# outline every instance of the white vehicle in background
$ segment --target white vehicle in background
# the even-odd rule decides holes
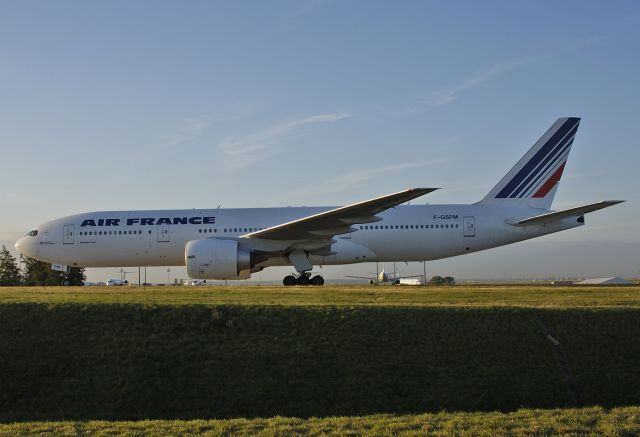
[[[106,282],[107,287],[108,286],[124,286],[129,285],[128,281],[125,279],[126,280],[118,279],[111,279]]]
[[[207,285],[207,281],[206,280],[202,280],[194,279],[193,280],[189,280],[184,282],[184,285],[195,286],[202,286]]]
[[[419,286],[424,285],[424,281],[422,276],[418,276],[420,277],[408,277],[400,278],[399,283],[399,285],[408,285]]]

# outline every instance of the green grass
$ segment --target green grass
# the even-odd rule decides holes
[[[599,430],[607,435],[637,433],[640,399],[640,287],[487,287],[475,286],[437,287],[271,287],[41,288],[0,289],[0,423],[0,435],[19,433],[116,433],[186,434],[198,430],[229,434],[286,434],[293,432],[391,435],[398,433],[483,434],[536,432],[582,434]],[[550,334],[561,344],[555,347],[545,335]]]
[[[420,436],[428,434],[438,436],[489,436],[522,435],[535,436],[557,434],[572,436],[606,435],[611,436],[632,436],[640,434],[640,407],[617,408],[609,410],[597,407],[579,409],[521,410],[510,413],[441,413],[410,415],[383,415],[300,419],[282,417],[250,419],[174,421],[158,420],[154,421],[122,422],[93,421],[83,422],[37,422],[0,425],[0,435],[25,435],[62,436],[90,435],[97,436],[117,435],[126,436],[155,435],[220,435],[253,436],[323,435]]]
[[[460,285],[451,287],[377,286],[273,287],[275,286],[155,287],[12,287],[0,288],[0,304],[17,303],[141,304],[148,305],[192,305],[196,304],[215,305],[308,306],[368,306],[399,307],[503,307],[561,308],[578,307],[640,307],[640,286],[621,286],[593,287],[577,286],[565,287],[521,285],[497,286]]]

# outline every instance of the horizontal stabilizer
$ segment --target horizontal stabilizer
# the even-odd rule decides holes
[[[544,214],[512,222],[515,225],[522,225],[543,224],[559,220],[567,217],[578,216],[591,212],[602,209],[624,202],[623,200],[609,200],[581,206]]]

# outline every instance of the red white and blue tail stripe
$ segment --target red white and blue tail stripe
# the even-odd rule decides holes
[[[533,146],[504,178],[496,185],[482,201],[482,203],[489,203],[550,209],[554,197],[580,122],[580,118],[568,117],[558,119]]]

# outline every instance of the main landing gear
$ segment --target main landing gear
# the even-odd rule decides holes
[[[304,286],[309,285],[319,286],[324,285],[324,280],[322,276],[318,275],[311,277],[311,273],[305,272],[296,277],[292,274],[285,276],[283,280],[283,285],[287,286],[300,285]]]

